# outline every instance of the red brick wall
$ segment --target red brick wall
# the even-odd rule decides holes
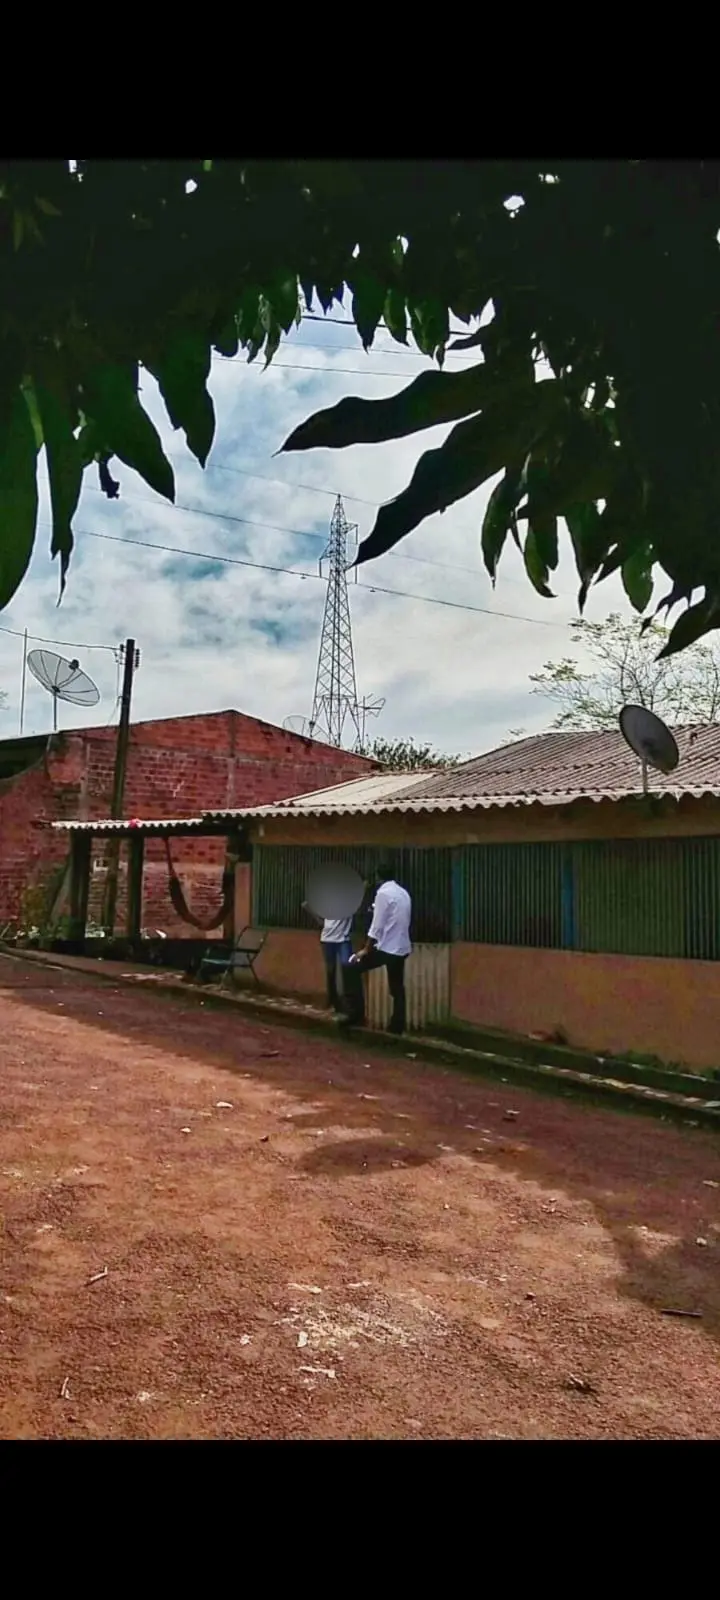
[[[361,757],[308,740],[236,711],[136,723],[131,730],[124,804],[125,817],[160,818],[199,815],[202,811],[266,803],[351,780],[374,768],[372,763]],[[41,765],[0,786],[0,922],[19,915],[23,891],[66,855],[68,841],[46,826],[50,821],[74,818],[96,821],[109,815],[115,747],[115,729],[91,729],[62,735]],[[189,905],[196,914],[205,915],[219,907],[224,840],[173,840],[172,855]],[[168,900],[165,854],[159,841],[149,841],[146,849],[143,924],[175,935],[194,931],[176,918]],[[98,913],[105,874],[97,874],[91,895],[91,912]],[[99,841],[93,857],[103,858],[103,841]]]

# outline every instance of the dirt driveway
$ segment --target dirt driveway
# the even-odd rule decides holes
[[[720,1145],[714,1135],[474,1080],[344,1043],[255,1023],[235,1014],[0,958],[0,1437],[711,1437],[720,1434]],[[667,1310],[700,1312],[688,1319],[662,1314]]]

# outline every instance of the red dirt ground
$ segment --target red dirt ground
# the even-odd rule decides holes
[[[257,1023],[232,1013],[0,957],[0,1437],[707,1438],[720,1434],[720,1148],[714,1135],[482,1081],[327,1039]],[[701,1312],[693,1320],[663,1315],[667,1309]]]

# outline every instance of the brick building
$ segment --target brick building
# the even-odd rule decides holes
[[[272,802],[355,778],[376,768],[369,760],[289,732],[234,710],[135,723],[131,729],[123,811],[128,818],[195,816],[209,809],[233,808]],[[49,827],[53,821],[69,819],[94,820],[109,815],[115,750],[115,729],[92,728],[55,735],[0,741],[0,925],[27,912],[28,900],[64,861],[68,842]],[[222,839],[176,840],[172,856],[191,911],[203,917],[219,906],[224,853]],[[162,845],[155,840],[147,846],[144,889],[144,924],[177,935],[194,931],[176,917],[167,895],[167,863]],[[104,846],[100,841],[94,859],[90,914],[97,916],[105,879]]]

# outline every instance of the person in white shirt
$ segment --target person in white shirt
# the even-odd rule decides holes
[[[360,952],[351,958],[344,972],[346,1013],[340,1020],[347,1025],[362,1025],[365,1018],[365,1004],[362,974],[383,965],[387,970],[389,990],[393,1003],[389,1032],[401,1034],[405,1031],[406,1013],[404,978],[405,963],[412,950],[410,935],[412,904],[409,892],[397,883],[389,866],[383,865],[377,871],[378,887],[366,944]]]
[[[346,968],[352,956],[351,932],[352,928],[352,917],[337,919],[322,918],[313,913],[307,903],[303,901],[303,907],[321,926],[320,943],[325,966],[327,1000],[329,1009],[339,1013],[340,1002],[338,988],[338,967]]]

